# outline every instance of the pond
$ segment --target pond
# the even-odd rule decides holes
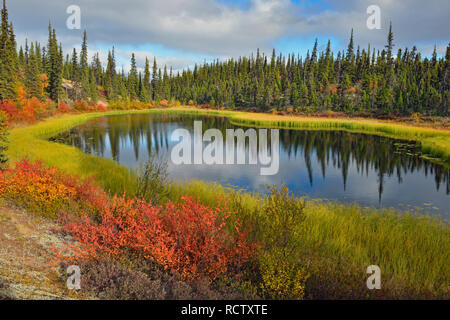
[[[216,127],[226,136],[225,129],[238,129],[225,118],[209,116],[147,114],[100,117],[89,121],[70,130],[52,139],[56,141],[75,146],[87,153],[114,160],[123,165],[133,168],[137,168],[148,160],[150,155],[154,155],[161,161],[167,162],[169,176],[173,181],[196,179],[216,182],[226,186],[262,193],[266,193],[268,184],[286,184],[293,193],[300,196],[333,200],[348,203],[355,202],[363,206],[380,207],[393,207],[404,210],[416,208],[424,213],[439,214],[446,219],[450,218],[450,191],[449,184],[450,172],[449,168],[432,162],[423,157],[420,152],[420,146],[416,143],[372,135],[357,134],[340,131],[279,130],[279,169],[276,175],[260,175],[260,165],[228,165],[186,164],[176,165],[171,160],[171,149],[180,142],[171,138],[175,129],[186,129],[192,133],[194,129],[194,121],[202,121],[202,131]]]

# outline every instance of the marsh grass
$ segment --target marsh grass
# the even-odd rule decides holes
[[[307,200],[305,210],[305,221],[298,232],[302,238],[295,256],[312,273],[305,293],[323,298],[348,298],[357,287],[363,299],[367,293],[365,289],[366,267],[373,264],[380,266],[385,289],[394,297],[401,297],[407,292],[406,297],[428,297],[449,298],[450,286],[449,266],[450,262],[450,230],[447,221],[416,214],[412,212],[399,212],[393,209],[380,210],[317,200]],[[85,177],[95,176],[100,186],[112,194],[125,192],[130,195],[136,194],[138,181],[136,173],[109,160],[85,154],[77,148],[45,140],[59,133],[93,118],[113,114],[148,113],[170,113],[207,114],[228,117],[233,124],[276,128],[341,130],[374,134],[420,142],[423,150],[432,156],[450,162],[450,131],[438,130],[368,120],[338,119],[320,119],[298,118],[224,111],[209,111],[185,108],[174,109],[131,111],[84,114],[55,117],[31,126],[13,129],[10,134],[8,155],[12,162],[26,157],[31,160],[41,159],[48,165],[60,168],[70,174]],[[218,197],[227,197],[239,212],[240,218],[250,226],[266,219],[259,219],[266,199],[262,196],[246,192],[237,192],[217,184],[209,184],[198,181],[186,183],[173,183],[170,187],[169,199],[178,200],[182,194],[192,195],[206,205],[215,205]],[[348,291],[338,291],[343,281],[349,281]],[[348,280],[350,272],[356,280]],[[325,282],[332,285],[322,287]]]
[[[366,289],[366,270],[369,265],[378,265],[382,271],[383,294],[393,298],[450,298],[450,278],[448,268],[450,261],[450,231],[448,222],[437,217],[431,217],[410,212],[402,212],[392,209],[383,209],[363,208],[358,205],[347,205],[321,200],[307,200],[304,211],[306,219],[297,231],[301,238],[294,256],[311,274],[307,294],[322,298],[356,298],[378,297],[377,293]],[[237,192],[216,184],[210,184],[199,181],[192,181],[186,184],[179,184],[172,188],[172,197],[176,198],[181,194],[189,194],[210,205],[217,204],[215,199],[225,197],[232,199],[231,204],[238,213],[240,219],[248,225],[260,230],[265,229],[257,223],[268,220],[262,218],[262,210],[268,198],[254,194]],[[321,287],[325,283],[331,283],[330,286]]]

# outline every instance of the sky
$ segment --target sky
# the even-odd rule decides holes
[[[370,42],[372,47],[382,49],[385,45],[390,21],[392,21],[396,49],[416,45],[422,54],[429,56],[435,45],[439,54],[443,55],[450,40],[450,1],[446,0],[125,0],[6,0],[10,18],[13,22],[19,45],[27,39],[47,44],[49,20],[56,30],[58,39],[67,53],[80,46],[83,30],[87,29],[89,54],[99,52],[101,60],[105,61],[109,49],[115,47],[119,67],[128,70],[131,53],[135,52],[139,69],[143,68],[146,56],[152,60],[155,56],[160,66],[166,65],[178,71],[192,66],[196,63],[249,55],[258,48],[267,55],[271,54],[273,48],[285,54],[294,53],[304,57],[316,38],[322,51],[330,38],[333,50],[343,50],[347,46],[351,29],[354,29],[355,43],[365,49]],[[69,29],[65,24],[70,15],[66,12],[69,5],[78,5],[81,11],[81,29]],[[380,7],[380,29],[369,29],[366,24],[369,17],[367,9],[371,4]]]

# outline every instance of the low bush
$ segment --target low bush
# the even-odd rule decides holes
[[[70,109],[65,103],[61,103],[58,107],[57,111],[60,113],[67,113],[71,110]]]
[[[82,289],[95,296],[101,299],[114,300],[161,300],[166,298],[166,292],[161,280],[157,279],[151,279],[144,273],[140,271],[131,270],[125,267],[119,261],[106,261],[96,262],[88,262],[80,264],[81,275],[82,279]]]
[[[101,211],[98,221],[90,218],[86,215],[81,219],[73,221],[65,221],[65,230],[81,245],[77,251],[77,256],[82,259],[119,258],[131,253],[136,256],[158,263],[168,270],[179,273],[184,279],[191,280],[206,277],[213,280],[231,270],[236,271],[243,267],[252,256],[253,248],[246,243],[246,233],[242,231],[239,223],[235,224],[233,232],[227,230],[227,224],[233,214],[219,207],[211,208],[202,205],[188,197],[184,197],[181,203],[167,202],[164,207],[154,206],[144,200],[136,199],[127,199],[122,196],[115,196],[109,205],[105,205]],[[71,256],[65,258],[70,260]]]
[[[88,103],[85,101],[75,101],[74,104],[74,109],[80,112],[84,112],[88,111],[89,107]]]
[[[13,203],[18,206],[40,215],[53,218],[57,218],[63,213],[77,213],[81,211],[91,214],[96,214],[103,206],[107,201],[107,197],[105,193],[90,180],[84,180],[63,174],[59,169],[52,167],[45,167],[41,161],[31,162],[25,159],[16,163],[14,168],[7,168],[0,172],[0,196]]]
[[[12,101],[4,100],[5,101],[0,101],[0,110],[4,112],[8,118],[10,120],[17,119],[17,118],[19,111],[18,111],[16,103]]]
[[[107,111],[107,107],[106,106],[102,104],[98,104],[97,107],[97,111],[101,112],[105,112]]]
[[[260,286],[262,296],[272,299],[303,299],[306,281],[309,275],[300,266],[298,262],[297,249],[302,238],[298,232],[305,219],[305,205],[304,201],[294,197],[289,191],[286,186],[282,185],[280,190],[277,186],[269,186],[271,193],[266,202],[255,224],[258,229],[258,240],[261,244],[259,262],[259,266],[261,281]]]
[[[263,254],[259,257],[259,265],[261,276],[260,284],[261,296],[266,298],[280,300],[298,300],[303,299],[305,292],[306,282],[309,276],[299,265],[284,258],[284,253],[274,251]]]
[[[114,300],[226,300],[232,300],[248,298],[258,298],[254,295],[247,295],[251,291],[246,287],[245,283],[236,282],[228,283],[221,282],[211,283],[207,280],[203,279],[198,279],[188,282],[182,279],[179,275],[170,273],[153,263],[146,262],[141,260],[132,266],[116,260],[103,260],[84,262],[79,264],[82,280],[82,290],[101,299]]]
[[[2,111],[0,109],[0,170],[4,169],[5,168],[8,161],[8,156],[5,154],[8,149],[7,145],[8,141],[8,121],[6,114]]]
[[[168,197],[169,191],[169,183],[167,169],[167,164],[152,156],[151,155],[149,159],[140,169],[139,175],[137,179],[137,190],[136,197],[147,201],[155,205],[157,205],[164,201]]]

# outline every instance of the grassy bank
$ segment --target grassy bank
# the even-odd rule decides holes
[[[369,265],[378,265],[382,271],[383,297],[449,298],[450,286],[450,277],[447,272],[450,261],[450,230],[447,222],[440,219],[417,215],[412,211],[408,213],[401,213],[393,209],[382,209],[363,208],[357,205],[345,205],[324,201],[311,200],[306,202],[305,212],[306,220],[297,231],[301,241],[294,254],[296,259],[311,273],[307,292],[317,298],[344,298],[355,297],[364,298],[364,292],[369,293],[365,287],[367,278],[366,269]],[[238,193],[217,184],[209,184],[192,180],[189,184],[173,186],[171,197],[176,200],[181,194],[189,194],[200,199],[202,203],[215,206],[217,197],[231,197],[231,205],[238,213],[239,217],[249,225],[255,226],[263,218],[261,209],[264,205],[266,198],[251,193]]]
[[[8,155],[11,161],[18,161],[25,157],[31,160],[42,160],[48,165],[57,167],[64,170],[71,175],[75,175],[86,178],[94,176],[101,186],[106,190],[112,193],[120,193],[127,189],[130,192],[134,192],[136,185],[134,174],[128,169],[119,165],[114,161],[93,156],[84,153],[77,148],[49,141],[47,139],[57,134],[89,120],[101,116],[110,114],[133,113],[140,111],[129,111],[125,112],[96,113],[73,115],[69,115],[51,118],[30,126],[13,129],[10,133]]]
[[[447,222],[438,219],[401,213],[394,210],[379,210],[320,201],[310,200],[305,207],[306,221],[297,232],[302,240],[295,253],[296,257],[312,275],[309,280],[309,294],[316,298],[336,298],[351,297],[353,291],[365,292],[366,267],[373,264],[381,266],[383,289],[388,291],[387,296],[403,297],[448,297],[450,279],[448,273],[448,266],[450,262],[450,230]],[[344,130],[348,131],[375,134],[421,142],[424,150],[450,162],[450,131],[436,130],[369,120],[315,119],[284,117],[260,114],[180,108],[180,109],[132,111],[70,115],[50,119],[28,127],[12,129],[10,137],[9,155],[11,160],[18,160],[26,157],[32,160],[40,159],[49,165],[58,167],[73,175],[84,177],[95,176],[100,186],[112,193],[127,191],[128,195],[136,191],[136,177],[134,173],[111,160],[103,159],[85,154],[77,148],[48,141],[46,139],[95,117],[111,114],[152,113],[173,113],[208,114],[228,117],[234,124],[282,128]],[[203,204],[215,205],[217,196],[222,195],[231,199],[231,204],[245,223],[249,225],[256,225],[262,214],[260,209],[266,200],[260,196],[247,193],[240,194],[219,185],[193,181],[187,184],[171,186],[170,198],[176,200],[183,194],[189,194],[200,199]]]
[[[386,121],[366,119],[322,118],[313,117],[285,116],[255,113],[227,111],[209,110],[201,110],[190,108],[179,108],[177,112],[185,112],[193,114],[207,114],[227,117],[234,125],[270,128],[276,128],[314,130],[337,130],[355,133],[371,134],[393,138],[420,142],[422,147],[422,151],[432,157],[438,158],[447,163],[450,163],[450,130],[446,130],[415,126]]]

